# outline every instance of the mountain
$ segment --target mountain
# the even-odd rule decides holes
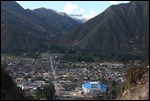
[[[34,9],[33,11],[37,16],[40,20],[42,20],[45,25],[47,25],[48,28],[47,29],[48,31],[56,34],[57,36],[57,34],[61,34],[68,33],[77,26],[80,24],[70,18],[68,15],[62,12],[58,12],[54,10],[50,9],[42,8],[37,8],[39,9]]]
[[[80,24],[65,14],[61,13],[56,13],[58,12],[51,9],[41,8],[40,8],[32,10],[28,9],[25,10],[25,9],[20,6],[17,2],[11,1],[2,1],[1,4],[1,49],[35,49],[40,48],[47,47],[48,43],[56,37],[61,35],[67,33],[71,32],[73,29],[80,25]]]
[[[74,30],[69,34],[65,35],[61,40],[60,38],[60,43],[79,47],[85,49],[87,49],[95,51],[105,51],[117,53],[124,53],[145,54],[149,54],[149,1],[130,1],[132,2],[117,5],[113,5],[109,7],[103,12],[95,17],[84,23]]]
[[[81,14],[70,14],[69,16],[73,19],[80,23],[83,23],[87,21],[88,20],[90,20],[86,18]]]

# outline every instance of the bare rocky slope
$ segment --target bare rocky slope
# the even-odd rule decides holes
[[[117,98],[120,100],[149,100],[149,70],[148,72],[144,73],[141,79],[137,81],[137,84],[132,87],[128,90],[125,90],[124,93],[123,93],[121,98]]]
[[[143,64],[137,65],[132,67],[127,70],[127,74],[125,76],[125,81],[123,85],[124,85],[123,88],[122,90],[121,88],[119,93],[118,91],[118,96],[117,100],[149,100],[149,62],[147,61],[146,63],[146,60]]]

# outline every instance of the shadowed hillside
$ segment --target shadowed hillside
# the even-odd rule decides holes
[[[56,37],[66,33],[68,33],[79,25],[79,23],[72,19],[66,14],[58,13],[58,12],[51,9],[41,8],[33,10],[27,9],[26,10],[20,6],[17,2],[11,1],[2,1],[1,4],[1,49],[5,49],[3,50],[10,49],[31,49],[47,47],[48,43]]]
[[[13,81],[13,80],[6,70],[5,71],[5,66],[1,64],[1,100],[30,100],[33,98],[28,96],[28,98],[23,90],[22,92],[22,89],[17,87],[16,86],[16,85]]]
[[[64,36],[64,38],[59,40],[61,43],[68,44],[73,46],[77,46],[84,49],[113,52],[122,53],[146,54],[149,54],[149,1],[132,1],[130,2],[125,4],[113,5],[108,8],[103,12],[85,23],[81,25],[71,33],[68,35]]]

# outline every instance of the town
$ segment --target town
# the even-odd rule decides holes
[[[7,64],[7,68],[6,69],[13,79],[15,83],[16,82],[17,86],[26,91],[26,93],[34,94],[35,90],[39,87],[42,87],[42,85],[47,85],[50,83],[47,81],[52,81],[55,87],[56,92],[55,93],[55,98],[53,99],[60,100],[64,100],[68,99],[73,100],[77,100],[92,99],[95,94],[91,89],[91,93],[83,91],[83,84],[85,84],[89,82],[97,82],[106,86],[106,91],[103,92],[99,91],[96,95],[100,96],[100,97],[105,95],[106,93],[110,95],[110,91],[108,90],[112,85],[115,82],[119,84],[123,83],[125,80],[126,71],[128,67],[128,66],[122,63],[115,63],[105,62],[97,64],[87,63],[83,61],[82,61],[78,63],[72,63],[71,62],[69,66],[64,66],[62,60],[59,60],[57,54],[52,54],[44,53],[39,56],[41,57],[37,59],[20,57],[10,56],[3,54],[1,56],[2,63],[3,62]],[[51,60],[50,61],[49,56],[51,56]]]

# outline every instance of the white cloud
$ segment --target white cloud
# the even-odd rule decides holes
[[[82,16],[84,12],[85,14],[85,10],[83,9],[78,10],[77,8],[77,12],[76,10],[75,14],[82,14]]]
[[[94,17],[95,15],[96,17],[96,12],[94,10],[90,10],[90,13],[86,15],[85,16],[86,19],[90,19]]]
[[[84,9],[80,9],[80,12],[83,13],[86,11]]]
[[[64,10],[67,14],[71,14],[74,10],[78,8],[77,5],[73,4],[69,2],[68,1],[64,8]]]
[[[74,14],[82,14],[82,13],[78,11]]]
[[[82,14],[83,15],[85,19],[90,19],[97,15],[96,11],[92,10],[91,9],[87,15],[87,11],[84,10],[86,9],[81,8],[76,5],[71,3],[72,2],[67,2],[65,6],[64,7],[63,11],[67,13],[68,14]]]
[[[118,4],[118,1],[109,1],[109,3],[114,4]]]

